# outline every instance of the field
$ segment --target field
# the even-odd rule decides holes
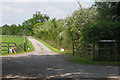
[[[2,35],[2,42],[12,42],[18,44],[19,44],[23,43],[24,39],[23,37],[10,35]]]
[[[24,40],[25,39],[21,36],[17,36],[9,35],[2,35],[2,40],[0,41],[5,42],[9,42],[16,43],[16,45],[23,44]],[[29,40],[26,38],[26,53],[28,51],[27,48],[31,48],[28,50],[30,51],[34,50],[34,48]],[[6,51],[2,51],[2,55],[7,55],[10,54]],[[6,50],[8,48],[6,47],[2,47],[2,50]],[[2,46],[7,46],[7,44],[3,43],[2,42]],[[9,46],[13,46],[15,45],[13,44],[9,44]],[[25,51],[20,51],[20,53],[24,52]],[[12,47],[9,48],[11,49]]]

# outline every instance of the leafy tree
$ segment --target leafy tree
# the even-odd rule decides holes
[[[101,20],[114,21],[120,21],[120,1],[118,2],[96,2],[94,6],[97,8],[98,14],[98,18],[96,19]]]
[[[81,31],[82,29],[86,24],[91,22],[94,21],[95,17],[94,17],[97,13],[96,14],[96,9],[94,8],[87,8],[89,9],[83,8],[85,9],[81,9],[74,11],[74,12],[70,18],[68,17],[67,16],[66,25],[68,25],[68,28],[71,33],[71,34],[73,38],[73,40],[76,39],[81,39],[82,37],[82,32]]]
[[[34,33],[34,31],[33,26],[38,23],[43,23],[48,20],[49,20],[49,16],[45,15],[47,14],[42,14],[39,12],[37,10],[35,14],[33,14],[33,17],[23,22],[22,26],[23,26],[25,31],[27,35],[33,35]]]

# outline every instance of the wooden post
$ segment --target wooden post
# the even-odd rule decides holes
[[[91,57],[93,62],[94,60],[94,55],[95,53],[94,54],[95,50],[94,47],[95,49],[94,45],[95,47],[95,42],[93,42],[92,45],[92,54]]]
[[[99,52],[99,41],[96,41],[96,60],[98,60]]]
[[[9,42],[7,43],[8,47],[8,54],[9,52]]]
[[[96,60],[98,60],[98,41],[94,41],[93,50],[93,58],[94,62]]]
[[[16,46],[16,43],[14,43],[14,46]]]
[[[117,61],[118,59],[118,48],[117,41],[115,41],[115,55]]]

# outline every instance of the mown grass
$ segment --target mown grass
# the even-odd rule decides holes
[[[18,36],[8,35],[2,35],[2,42],[12,42],[17,44],[15,45],[22,44],[24,42],[24,38],[22,36]],[[9,53],[6,51],[2,51],[2,53],[3,54],[0,54],[1,55],[12,55],[21,53],[33,51],[34,49],[34,48],[31,42],[26,38],[26,51],[21,51],[17,53]],[[7,46],[7,44],[2,44],[2,46]],[[8,48],[2,47],[2,50],[4,49],[6,49]],[[10,44],[10,46],[14,46],[13,44]],[[13,47],[9,48],[11,49]],[[28,49],[29,47],[29,51]]]
[[[7,35],[2,35],[2,42],[12,42],[18,44],[19,44],[23,43],[24,39],[23,37],[19,36]]]
[[[38,38],[34,38],[39,41],[45,45],[51,50],[55,52],[66,54],[71,56],[69,57],[71,58],[67,59],[67,60],[74,63],[87,64],[100,65],[116,65],[114,66],[119,65],[120,65],[120,63],[116,61],[112,62],[104,61],[92,61],[91,54],[87,54],[82,56],[82,57],[78,54],[77,54],[74,56],[72,56],[73,52],[68,52],[66,51],[62,52],[58,49],[55,48],[44,41]]]

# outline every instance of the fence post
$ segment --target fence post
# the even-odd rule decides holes
[[[115,42],[115,55],[117,61],[118,59],[118,50],[117,39]]]
[[[91,54],[92,58],[92,62],[94,59],[94,50],[95,52],[94,48],[95,44],[93,40],[92,45],[92,56]]]
[[[7,43],[8,47],[8,54],[9,52],[9,42]]]
[[[99,51],[98,46],[99,42],[97,41],[95,41],[94,44],[93,49],[94,47],[93,54],[93,60],[98,60],[98,49]]]

